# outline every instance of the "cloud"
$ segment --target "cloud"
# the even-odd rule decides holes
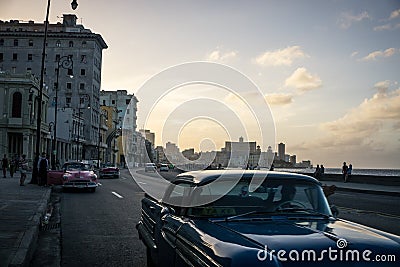
[[[328,147],[343,146],[352,146],[356,145],[363,146],[375,146],[379,143],[383,145],[391,140],[383,140],[379,138],[379,134],[385,132],[385,129],[399,130],[398,126],[400,123],[400,89],[389,91],[390,81],[383,81],[375,84],[377,91],[371,98],[365,100],[357,107],[351,110],[342,117],[334,121],[328,122],[321,125],[321,129],[327,133],[329,137],[319,140],[320,144]]]
[[[300,46],[292,46],[284,49],[280,49],[273,51],[269,51],[265,52],[257,57],[254,61],[259,65],[264,66],[288,66],[292,65],[293,61],[297,59],[301,59],[309,56],[305,54],[305,53],[301,48]]]
[[[265,95],[265,97],[269,105],[270,104],[272,106],[278,106],[285,105],[289,104],[293,102],[293,96],[290,94],[284,94],[272,93],[274,94],[269,94]]]
[[[218,49],[216,49],[208,54],[205,58],[209,61],[220,62],[226,62],[236,57],[238,53],[235,51],[223,52]]]
[[[379,50],[372,52],[365,57],[360,60],[362,61],[367,61],[376,60],[380,58],[387,58],[392,56],[397,52],[395,48],[389,48],[383,51],[381,50]]]
[[[354,22],[360,22],[365,19],[369,19],[370,18],[368,12],[365,11],[359,14],[355,15],[354,15],[348,12],[344,12],[340,15],[339,20],[338,22],[341,28],[346,29],[350,27]]]
[[[297,68],[294,72],[290,77],[286,79],[285,84],[286,86],[293,87],[301,91],[307,91],[311,90],[316,89],[322,86],[322,82],[320,78],[316,75],[314,73],[314,75],[309,73],[306,68],[302,67],[301,68]]]
[[[388,24],[382,25],[374,27],[373,30],[376,31],[381,31],[388,30],[392,29],[392,25],[390,23]]]
[[[392,11],[390,16],[389,19],[394,19],[400,17],[400,9],[398,9],[393,11]]]

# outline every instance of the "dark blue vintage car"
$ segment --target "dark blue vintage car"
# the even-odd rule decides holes
[[[335,218],[332,213],[320,183],[312,177],[296,174],[276,172],[230,170],[212,170],[181,173],[166,191],[163,199],[157,200],[147,195],[142,201],[142,215],[137,227],[141,239],[147,247],[147,258],[148,266],[399,266],[400,258],[400,237],[351,222]]]

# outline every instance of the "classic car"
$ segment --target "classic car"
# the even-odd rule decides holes
[[[75,188],[78,189],[86,189],[94,193],[98,185],[97,180],[97,176],[92,169],[91,165],[80,162],[66,162],[63,166],[61,170],[52,170],[48,171],[47,178],[47,184],[52,185],[62,185],[63,189]]]
[[[145,172],[156,172],[157,168],[158,167],[154,164],[156,163],[146,163],[145,168]]]
[[[378,256],[383,254],[388,260],[379,262],[379,266],[397,266],[400,258],[400,237],[352,222],[334,217],[319,181],[309,176],[291,173],[250,170],[207,170],[181,173],[165,191],[164,197],[158,200],[146,194],[142,201],[142,214],[137,226],[139,237],[146,246],[147,266],[373,266]]]
[[[99,178],[119,178],[120,176],[120,172],[119,168],[112,165],[106,164],[100,169],[99,174]]]

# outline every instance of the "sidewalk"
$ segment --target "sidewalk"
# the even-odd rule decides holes
[[[28,184],[31,178],[31,174],[27,173],[27,178],[25,182],[25,186],[19,186],[20,173],[16,173],[12,179],[7,172],[8,177],[4,179],[1,172],[0,179],[0,266],[29,266],[30,261],[35,249],[39,232],[40,221],[46,210],[48,202],[50,198],[51,188],[47,187],[39,187],[38,185]]]

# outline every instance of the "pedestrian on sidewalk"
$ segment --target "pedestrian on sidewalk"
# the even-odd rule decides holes
[[[46,153],[44,152],[43,152],[41,157],[38,162],[38,185],[40,186],[44,186],[47,182],[47,171],[49,166],[48,161],[48,157],[46,157]]]
[[[13,178],[13,176],[16,171],[16,167],[18,162],[16,162],[16,157],[12,158],[10,160],[10,165],[9,170],[11,178]]]
[[[348,165],[347,167],[346,162],[344,162],[342,168],[342,177],[345,183],[347,182],[348,174],[347,176],[348,169]]]
[[[2,160],[2,164],[3,178],[6,178],[6,174],[8,166],[8,160],[6,154],[4,154],[4,156]]]
[[[26,160],[26,156],[27,155],[23,154],[19,161],[19,168],[21,176],[20,179],[20,186],[24,186],[24,183],[26,178],[26,174],[28,170],[28,162]]]

